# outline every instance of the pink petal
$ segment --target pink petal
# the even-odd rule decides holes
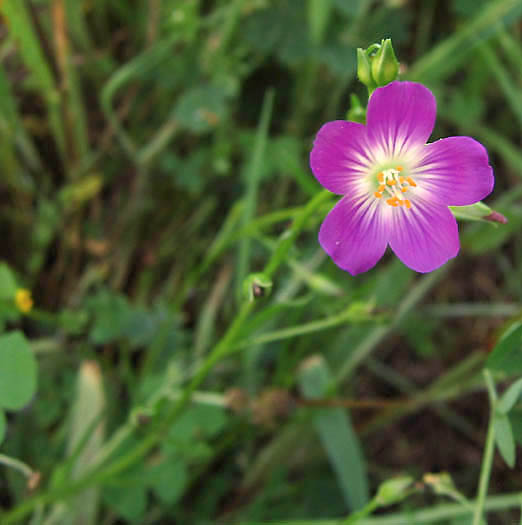
[[[390,234],[390,246],[399,259],[406,265],[417,272],[426,273],[436,269],[457,255],[460,246],[459,242],[457,222],[447,206],[435,205],[417,198],[411,209],[402,208],[395,208],[390,216],[391,223]]]
[[[469,137],[449,137],[424,146],[425,155],[417,167],[412,170],[412,174],[419,187],[430,192],[429,199],[443,204],[456,206],[469,205],[481,200],[492,191],[494,184],[493,170],[489,164],[487,151],[480,143]]]
[[[336,206],[330,211],[321,226],[319,234],[319,241],[322,247],[339,267],[353,275],[364,272],[372,268],[383,255],[387,246],[385,225],[380,214],[377,209],[376,200],[370,200],[367,196],[357,197],[346,196],[338,202]]]
[[[310,165],[313,173],[322,186],[334,193],[345,194],[350,190],[350,183],[361,179],[368,171],[370,162],[367,147],[366,128],[361,124],[353,122],[339,120],[324,124],[317,134],[310,156]]]
[[[404,156],[409,148],[422,145],[426,143],[434,127],[436,115],[436,101],[431,91],[422,85],[414,82],[403,82],[395,81],[383,87],[376,89],[369,100],[367,115],[368,132],[370,140],[381,148],[383,158],[397,157]]]

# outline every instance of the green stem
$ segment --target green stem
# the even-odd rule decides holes
[[[480,525],[482,522],[482,518],[489,482],[494,452],[495,435],[494,424],[494,413],[497,397],[494,383],[490,371],[485,368],[484,373],[485,381],[487,386],[490,402],[490,410],[491,410],[486,441],[485,449],[483,457],[478,492],[473,520],[473,525]]]
[[[327,329],[352,322],[360,322],[373,321],[381,319],[370,312],[366,312],[350,309],[335,315],[327,318],[269,332],[240,341],[235,345],[235,349],[240,349],[267,343],[286,339]]]
[[[22,473],[25,477],[30,478],[36,473],[26,464],[19,460],[3,454],[0,454],[0,464],[17,470]]]

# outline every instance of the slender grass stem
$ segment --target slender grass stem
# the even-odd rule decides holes
[[[491,410],[485,447],[482,463],[478,492],[473,519],[473,525],[481,525],[490,477],[495,445],[494,413],[497,397],[493,380],[489,370],[485,368],[484,373],[485,380],[488,390]]]

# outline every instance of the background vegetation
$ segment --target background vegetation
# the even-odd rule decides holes
[[[488,425],[502,453],[494,458],[488,497],[478,494],[493,523],[514,523],[521,503],[522,474],[515,466],[514,439],[522,440],[522,412],[517,409],[518,386],[500,408],[490,379],[491,418],[482,370],[488,354],[508,327],[489,364],[500,392],[522,372],[520,316],[522,297],[521,131],[522,127],[522,6],[519,0],[4,0],[0,4],[0,237],[0,362],[0,523],[64,524],[169,523],[181,524],[282,522],[297,525],[330,525],[372,501],[366,511],[379,507],[367,524],[470,523],[479,476],[487,486],[487,462],[481,463]],[[307,164],[314,134],[325,121],[346,117],[352,92],[366,100],[365,88],[355,81],[356,47],[365,47],[391,36],[405,78],[423,82],[438,96],[438,123],[432,138],[469,133],[488,147],[497,183],[489,204],[509,218],[508,225],[461,224],[462,251],[458,258],[432,274],[419,276],[389,255],[373,270],[356,278],[338,269],[317,246],[317,228],[336,198],[322,193]],[[371,501],[382,481],[406,475],[407,499],[382,491]],[[454,486],[444,477],[424,474],[450,472]],[[254,284],[251,272],[265,272]]]

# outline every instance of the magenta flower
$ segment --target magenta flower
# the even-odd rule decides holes
[[[311,169],[320,183],[330,191],[344,196],[329,213],[320,228],[319,243],[338,266],[354,275],[371,269],[383,255],[388,245],[404,264],[417,272],[430,272],[457,255],[459,248],[458,225],[448,206],[470,205],[481,200],[493,190],[494,180],[486,149],[471,137],[450,137],[426,144],[434,126],[436,115],[436,101],[430,90],[418,83],[396,81],[374,91],[369,101],[367,113],[367,125],[346,121],[333,121],[322,126],[317,135],[310,157]]]

